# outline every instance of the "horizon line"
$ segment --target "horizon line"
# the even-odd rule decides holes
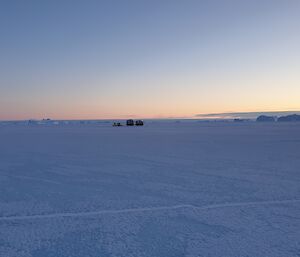
[[[116,120],[139,119],[146,120],[171,120],[175,119],[188,120],[207,120],[216,119],[220,120],[225,119],[223,120],[229,119],[242,118],[255,119],[257,116],[262,115],[281,116],[287,114],[300,114],[300,110],[294,110],[292,111],[260,111],[230,112],[210,113],[196,114],[192,116],[171,117],[156,117],[146,118],[138,117],[135,115],[129,116],[129,114],[127,118],[92,118],[72,119],[64,118],[66,119],[61,118],[55,119],[57,118],[39,118],[17,119],[0,119],[0,122],[10,122],[27,121],[31,120],[36,121],[40,121],[49,119],[53,121],[90,121],[95,120],[93,121],[101,120],[105,121],[105,120],[109,121]]]

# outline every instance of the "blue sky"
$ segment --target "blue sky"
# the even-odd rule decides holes
[[[203,113],[213,113],[300,110],[300,2],[296,0],[263,0],[259,1],[247,0],[177,1],[173,0],[149,1],[138,0],[84,1],[67,1],[63,0],[41,1],[26,1],[2,0],[0,4],[0,31],[1,35],[0,48],[0,119],[22,119],[47,117],[60,119],[117,118],[138,117],[145,118],[190,117]]]

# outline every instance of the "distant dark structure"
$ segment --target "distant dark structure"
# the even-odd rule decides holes
[[[120,122],[114,122],[113,125],[115,128],[117,126],[118,127],[122,126]]]
[[[135,121],[131,119],[130,119],[126,121],[126,125],[129,126],[135,126],[133,125],[138,126],[143,126],[144,124],[145,123],[141,120],[137,120]]]
[[[234,122],[242,122],[251,121],[248,119],[244,119],[236,118],[235,117]]]
[[[143,126],[144,124],[145,123],[141,120],[137,120],[135,123],[136,126]]]
[[[126,125],[129,126],[134,126],[134,120],[130,119],[128,121],[127,119]]]
[[[292,115],[282,116],[278,118],[278,122],[297,122],[295,121],[299,122],[300,120],[300,115],[294,114]]]
[[[236,118],[235,117],[234,122],[243,122],[243,120],[238,118]]]
[[[256,121],[259,122],[273,122],[277,121],[274,119],[276,118],[272,116],[260,115],[261,116],[257,117]]]
[[[37,121],[35,120],[28,120],[28,124],[33,125],[33,124],[37,124]]]

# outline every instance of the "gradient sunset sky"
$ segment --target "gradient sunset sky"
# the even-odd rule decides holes
[[[80,1],[52,0],[0,0],[0,120],[39,118],[68,119],[90,119],[135,117],[146,118],[191,117],[203,113],[214,113],[300,110],[300,0],[180,0],[112,0],[102,1],[84,0]]]

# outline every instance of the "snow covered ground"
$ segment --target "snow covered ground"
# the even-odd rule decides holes
[[[177,257],[186,256],[279,257],[300,256],[300,124],[293,123],[283,124],[278,123],[260,124],[254,122],[236,123],[227,122],[171,121],[148,121],[144,127],[111,127],[110,123],[93,123],[38,124],[6,123],[0,124],[0,257],[7,257],[97,257],[116,256],[132,257]]]

